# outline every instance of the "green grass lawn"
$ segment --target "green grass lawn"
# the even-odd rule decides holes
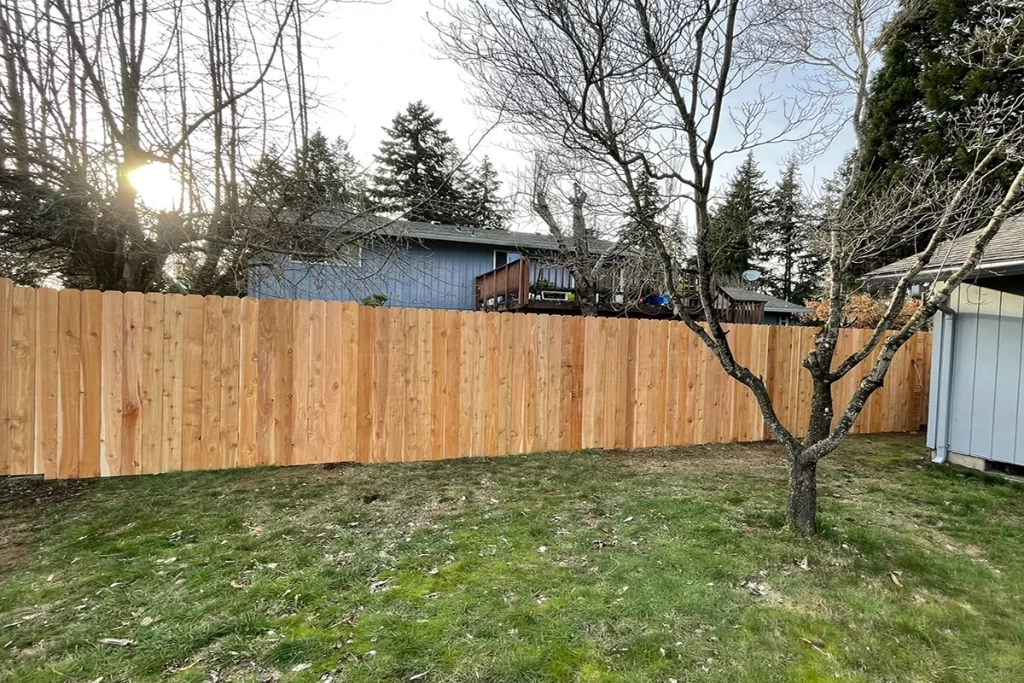
[[[311,467],[165,475],[70,483],[12,480],[0,481],[0,679],[7,681],[508,681],[1020,681],[1024,675],[1024,488],[983,475],[930,465],[919,437],[855,437],[821,470],[822,534],[809,542],[783,528],[785,470],[780,451],[771,445],[731,445],[620,453],[589,452],[418,464],[325,468]]]

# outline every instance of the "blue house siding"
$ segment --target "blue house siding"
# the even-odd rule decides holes
[[[288,263],[280,274],[262,270],[252,273],[248,291],[253,297],[353,301],[359,302],[371,295],[382,294],[388,297],[387,305],[397,307],[475,310],[475,277],[494,269],[494,246],[486,245],[447,243],[412,244],[392,252],[374,251],[363,249],[361,263],[357,267],[328,264]]]

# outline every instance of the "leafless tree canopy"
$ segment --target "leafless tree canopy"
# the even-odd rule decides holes
[[[987,194],[985,179],[997,164],[1013,164],[1018,171],[1024,130],[993,137],[984,120],[1007,115],[1009,103],[987,103],[961,123],[965,151],[976,159],[976,172],[954,183],[924,165],[898,186],[883,189],[866,198],[859,193],[863,132],[875,41],[892,7],[889,2],[866,0],[785,3],[675,0],[469,0],[447,9],[447,20],[437,23],[443,51],[464,66],[472,78],[481,104],[493,107],[499,97],[511,93],[506,114],[522,132],[591,160],[619,182],[622,195],[643,218],[641,177],[676,181],[691,209],[698,285],[705,324],[688,316],[674,277],[679,269],[658,222],[646,220],[647,238],[658,247],[665,283],[682,320],[716,355],[726,372],[753,391],[771,434],[785,447],[790,461],[789,522],[806,534],[814,534],[816,514],[816,463],[840,444],[872,393],[881,385],[895,353],[921,327],[979,261],[985,245],[1016,204],[1023,170],[1007,195]],[[829,314],[803,364],[814,380],[810,421],[796,432],[779,422],[762,379],[737,362],[713,304],[713,277],[708,250],[709,201],[716,182],[716,164],[723,156],[771,143],[792,141],[812,150],[831,139],[844,124],[852,127],[856,142],[848,172],[825,200],[817,242],[826,259]],[[917,234],[932,236],[917,265],[897,284],[888,309],[868,344],[847,358],[835,358],[844,305],[858,287],[852,277],[857,266]],[[910,284],[943,239],[965,228],[981,228],[974,250],[954,275],[933,287],[916,314],[892,336],[885,335],[904,305]],[[847,405],[833,406],[832,385],[881,347],[876,362]],[[995,56],[995,45],[1012,54],[1022,43],[1001,25],[994,35],[978,36],[979,52]],[[782,96],[755,87],[753,78],[770,74],[799,76],[798,85]],[[1016,58],[1000,53],[1001,63]]]
[[[0,4],[0,43],[3,49],[0,155],[0,252],[7,252],[7,273],[29,283],[55,275],[68,284],[90,287],[145,290],[174,285],[176,276],[188,280],[191,291],[230,290],[240,281],[250,258],[290,247],[280,239],[281,226],[265,221],[264,198],[255,193],[249,172],[266,150],[277,149],[290,155],[307,137],[312,96],[307,85],[306,54],[310,47],[305,24],[320,11],[321,0],[124,0],[30,0]],[[171,206],[147,206],[140,202],[129,174],[148,163],[169,163],[180,181]]]

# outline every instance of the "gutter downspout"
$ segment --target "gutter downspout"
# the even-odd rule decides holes
[[[945,302],[937,308],[943,313],[943,332],[939,342],[939,364],[936,421],[936,450],[932,463],[943,464],[948,460],[950,439],[952,379],[953,377],[952,366],[955,338],[957,312]]]

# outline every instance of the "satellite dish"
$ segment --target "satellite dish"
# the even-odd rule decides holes
[[[762,275],[759,271],[755,270],[747,270],[741,273],[742,279],[748,282],[755,282],[760,279]]]

